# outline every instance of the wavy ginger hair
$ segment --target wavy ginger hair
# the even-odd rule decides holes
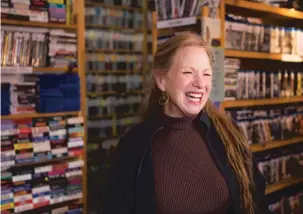
[[[254,185],[252,179],[252,155],[250,151],[248,143],[245,137],[227,116],[224,112],[220,111],[220,113],[209,100],[204,106],[204,110],[211,120],[220,136],[225,146],[229,162],[235,173],[240,185],[241,195],[240,197],[243,202],[244,207],[248,212],[250,214],[254,213],[253,205],[254,207],[251,191]],[[158,100],[162,93],[157,86],[154,76],[156,70],[158,71],[167,72],[170,68],[175,56],[176,52],[184,47],[193,46],[198,46],[204,48],[206,51],[212,64],[214,62],[214,58],[210,48],[206,42],[201,39],[201,37],[195,34],[187,32],[188,33],[181,33],[169,39],[157,47],[157,51],[154,57],[153,71],[149,74],[150,76],[146,78],[147,84],[146,83],[147,89],[143,102],[142,111],[142,118],[143,120],[151,116],[153,112],[162,107],[158,104]]]

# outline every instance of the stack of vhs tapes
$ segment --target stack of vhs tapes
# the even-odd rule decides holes
[[[267,196],[267,200],[269,205],[269,209],[271,213],[276,214],[283,214],[290,213],[299,214],[303,213],[303,196],[302,192],[303,186],[302,181],[301,183],[289,186],[279,191],[277,191]]]
[[[50,133],[49,134],[50,137],[51,151],[53,158],[58,158],[67,157],[68,155],[68,148],[67,143],[68,139],[67,132],[66,128],[67,122],[65,117],[52,117],[54,118],[50,118],[48,122],[49,126]]]
[[[72,24],[73,22],[72,18],[73,14],[72,10],[73,0],[58,0],[60,1],[52,0],[24,0],[20,1],[8,0],[1,0],[1,18],[17,20],[24,21],[30,21],[48,23],[48,22],[57,23],[61,23]]]
[[[302,96],[302,80],[303,72],[301,71],[290,70],[286,70],[274,72],[247,70],[239,70],[237,74],[237,99],[251,99],[270,98],[279,97]]]
[[[63,157],[73,156],[80,156],[83,151],[83,117],[71,117],[67,116],[65,117],[35,118],[33,119],[3,120],[1,121],[2,125],[1,130],[3,134],[1,137],[2,162],[3,170],[17,163],[18,164],[40,162]]]
[[[297,29],[293,27],[288,27],[272,26],[263,24],[261,19],[247,17],[243,17],[232,14],[227,14],[225,20],[225,29],[226,33],[225,40],[225,47],[229,49],[246,50],[246,51],[263,52],[276,53],[289,54],[303,56],[303,47],[302,43],[303,33],[302,29]]]
[[[295,173],[296,172],[292,171],[297,169],[292,166],[294,160],[299,161],[303,156],[303,148],[300,144],[294,144],[294,145],[282,148],[278,148],[274,150],[259,153],[255,155],[258,163],[258,167],[266,180],[267,185],[274,184],[284,180],[288,180],[289,179],[294,178]]]
[[[64,4],[64,0],[58,0],[56,1],[52,0],[48,0],[49,4],[49,9],[48,7],[49,15],[49,20],[50,22],[59,23],[65,23],[66,21],[66,5]]]
[[[2,91],[1,90],[2,98],[1,105],[2,111],[2,115],[15,114],[32,113],[36,112],[37,102],[39,95],[37,85],[37,79],[35,75],[27,74],[22,75],[20,74],[3,74],[1,79],[1,83]]]
[[[138,0],[134,0],[130,1],[126,0],[114,0],[116,1],[108,0],[90,0],[90,2],[103,3],[109,5],[119,5],[132,7],[137,8],[143,8],[144,1]]]
[[[225,61],[225,100],[246,99],[253,99],[272,98],[279,97],[302,96],[303,94],[303,71],[298,69],[288,70],[269,71],[263,70],[246,70],[240,69],[240,60],[238,59],[226,58]]]
[[[67,117],[67,122],[66,126],[67,132],[68,141],[67,143],[68,151],[68,155],[71,156],[81,156],[83,153],[83,148],[84,144],[83,139],[84,132],[83,125],[84,121],[83,118],[79,118],[72,117],[68,118]]]
[[[225,96],[225,100],[235,100],[237,97],[237,82],[238,80],[237,73],[240,68],[240,59],[232,58],[225,58],[224,63],[224,86]]]
[[[2,26],[1,33],[1,48],[2,52],[1,59],[1,66],[16,66],[45,67],[47,64],[47,56],[48,40],[47,29],[39,28],[20,27],[6,26]]]
[[[2,83],[1,86],[1,115],[6,115],[10,114],[10,84],[8,83]]]
[[[142,90],[142,86],[143,82],[142,75],[138,74],[131,73],[127,74],[116,74],[100,75],[96,75],[88,74],[87,77],[87,86],[88,92],[104,92],[111,91],[126,92]]]
[[[39,77],[40,83],[39,81],[40,95],[39,112],[47,112],[78,111],[80,108],[80,93],[79,78],[78,74],[74,73],[67,73],[65,74],[50,74],[40,75]]]
[[[2,50],[1,61],[1,65],[5,68],[5,72],[16,72],[15,70],[8,70],[12,67],[56,67],[65,68],[70,67],[72,68],[77,66],[76,62],[77,56],[77,39],[75,33],[69,33],[63,30],[52,30],[40,28],[18,27],[6,26],[2,26],[1,33],[1,46]],[[21,73],[26,71],[20,69],[18,72]]]
[[[47,23],[49,21],[48,10],[49,5],[47,0],[24,0],[20,1],[8,0],[1,0],[1,18],[17,20],[24,21],[31,21]]]
[[[123,10],[118,10],[109,8],[97,7],[87,7],[85,12],[86,18],[85,16],[86,24],[93,24],[104,25],[113,27],[116,26],[135,29],[141,29],[143,25],[144,27],[144,21],[143,23],[144,18],[143,13],[136,11],[132,11],[121,9]]]
[[[189,17],[193,17],[199,15],[200,11],[200,4],[204,4],[204,1],[194,1],[190,0],[176,1],[165,1],[151,0],[147,2],[149,3],[148,8],[153,8],[157,13],[158,20],[164,20],[182,18]]]
[[[50,138],[51,138],[49,125],[48,123],[48,119],[46,118],[33,118],[32,123],[32,141],[34,156],[34,161],[37,162],[49,160],[53,158],[52,156]]]
[[[11,84],[10,89],[10,99],[11,105],[10,110],[10,114],[15,114],[32,113],[36,112],[37,102],[39,98],[39,94],[37,86],[37,79],[35,75],[20,75],[18,79],[23,80],[18,83]],[[15,77],[18,78],[18,75]]]
[[[236,122],[243,132],[248,140],[251,144],[265,143],[274,140],[285,140],[300,136],[303,136],[303,111],[302,104],[298,103],[291,106],[278,106],[262,107],[262,109],[246,109],[242,110],[236,109],[229,110],[227,111]]]
[[[88,115],[89,117],[106,116],[113,115],[115,112],[119,117],[119,115],[128,114],[134,114],[138,112],[140,105],[142,101],[142,95],[119,95],[115,96],[92,97],[89,97],[87,101]]]
[[[19,114],[40,112],[44,113],[48,112],[77,111],[80,109],[80,88],[79,77],[77,73],[66,73],[62,74],[42,74],[38,75],[32,74],[8,74],[2,75],[1,81],[3,90],[1,91],[3,97],[2,102],[3,102],[2,109],[2,115],[13,114]]]
[[[13,123],[15,128],[17,132],[13,137],[15,156],[15,160],[17,164],[29,163],[34,162],[34,154],[32,138],[31,134],[32,132],[32,119],[18,119],[20,120],[15,120]]]
[[[14,124],[13,121],[9,120],[1,120],[1,171],[6,169],[16,164],[15,163],[16,152],[14,148],[14,137],[17,133],[17,129],[16,129]]]
[[[88,136],[89,136],[88,140],[93,141],[95,141],[101,138],[110,138],[115,137],[113,134],[113,130],[116,129],[117,131],[117,136],[121,136],[122,135],[126,132],[132,127],[140,121],[140,117],[136,116],[121,116],[116,119],[110,119],[112,118],[106,119],[90,119],[87,123]]]
[[[50,30],[49,45],[49,49],[48,53],[50,60],[50,66],[53,67],[59,67],[64,68],[68,67],[72,68],[77,66],[76,62],[77,60],[77,40],[76,33],[67,32],[63,30],[53,29],[55,30]]]
[[[30,163],[46,164],[48,160],[64,161],[60,158],[66,157],[75,158],[83,154],[83,117],[65,116],[67,117],[58,117],[27,119],[9,120],[1,120],[1,131],[1,195],[1,211],[4,213],[16,213],[47,206],[47,205],[82,198],[82,171],[83,161],[79,160],[71,161],[64,163],[40,166],[34,166]],[[81,206],[69,207],[76,210],[82,210]],[[52,211],[46,209],[46,213]],[[38,211],[32,212],[39,213]]]
[[[28,211],[32,213],[39,213],[43,212],[37,208],[43,208],[44,213],[50,213],[55,208],[47,208],[46,206],[63,202],[66,202],[82,198],[82,172],[81,168],[83,165],[83,161],[77,160],[75,161],[70,161],[58,164],[38,166],[26,166],[13,168],[8,171],[2,172],[1,180],[2,194],[1,200],[2,204],[1,209],[1,213],[16,213]],[[81,209],[81,206],[77,207],[70,208],[74,209]]]
[[[106,54],[102,53],[98,54],[91,53],[87,55],[86,70],[89,71],[98,72],[111,71],[115,72],[116,71],[140,71],[140,69],[142,69],[143,56],[139,55],[129,54]]]
[[[143,34],[141,33],[124,33],[106,30],[98,30],[88,29],[85,34],[86,38],[86,45],[88,50],[91,51],[98,49],[120,49],[134,51],[138,51],[142,52],[143,51],[142,46],[143,48]]]

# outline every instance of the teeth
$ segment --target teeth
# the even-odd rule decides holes
[[[189,98],[189,99],[195,102],[196,102],[200,101],[200,98],[187,97]]]
[[[190,93],[186,93],[186,95],[187,95],[194,98],[201,98],[202,96],[202,94]]]

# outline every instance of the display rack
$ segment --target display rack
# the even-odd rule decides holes
[[[102,16],[102,10],[106,10],[109,9],[112,14],[119,16],[122,11],[130,13],[135,12],[144,15],[144,20],[142,20],[143,25],[135,27],[130,27],[130,26],[110,24],[110,19],[107,20],[108,23],[102,23],[98,24],[86,21],[86,31],[104,29],[111,33],[117,33],[129,35],[136,35],[136,33],[142,33],[143,37],[141,49],[112,47],[101,48],[97,47],[86,47],[86,55],[93,54],[98,57],[98,60],[110,59],[114,65],[116,58],[120,56],[142,56],[142,64],[140,68],[125,69],[101,68],[86,68],[86,75],[92,75],[96,78],[103,77],[103,75],[113,75],[113,77],[120,75],[128,75],[137,74],[142,75],[146,71],[147,61],[147,36],[148,32],[146,20],[147,3],[144,0],[144,4],[142,8],[123,5],[109,4],[91,1],[85,1],[86,11],[90,8],[101,8],[97,15]],[[131,94],[141,94],[144,92],[140,89],[118,90],[113,89],[109,90],[104,90],[102,89],[97,91],[87,90],[86,95],[92,98],[101,98],[104,96],[119,96]],[[88,116],[88,119],[95,118],[115,118],[119,116],[115,111],[105,115],[103,114],[96,116]],[[92,34],[86,33],[88,34],[86,38],[88,41],[94,39],[98,35],[93,32]],[[111,128],[113,129],[112,133],[117,133],[116,127],[114,126]],[[132,115],[129,113],[124,114],[120,114],[120,116]],[[94,146],[90,139],[87,140],[91,143],[88,145]],[[108,136],[111,138],[120,136]],[[88,63],[90,59],[88,57],[87,62]]]
[[[47,118],[60,117],[67,121],[71,118],[81,121],[86,118],[86,114],[85,65],[85,41],[84,34],[85,30],[84,13],[84,0],[74,0],[72,5],[76,5],[71,12],[67,7],[66,14],[66,23],[57,23],[30,21],[14,20],[10,18],[1,18],[1,26],[13,26],[28,27],[38,29],[48,29],[65,30],[68,32],[76,33],[76,43],[77,49],[76,53],[77,67],[70,68],[64,67],[26,67],[31,72],[21,72],[26,68],[21,66],[13,67],[2,67],[1,76],[5,74],[18,74],[22,75],[27,74],[54,74],[75,73],[79,75],[80,107],[79,111],[56,112],[42,113],[23,113],[4,115],[1,116],[1,122],[13,120],[14,121],[34,119],[41,119],[47,121]],[[33,212],[37,213],[48,212],[56,208],[67,211],[69,206],[79,205],[79,211],[86,214],[86,137],[86,124],[84,120],[83,124],[72,121],[76,124],[81,124],[83,131],[77,133],[79,138],[83,140],[82,145],[78,148],[83,147],[78,152],[68,153],[68,156],[60,157],[54,157],[49,159],[38,161],[15,164],[11,165],[1,172],[1,180],[8,176],[12,179],[7,173],[18,170],[23,170],[29,167],[44,167],[44,174],[47,167],[54,167],[54,164],[69,167],[61,169],[68,170],[59,176],[65,176],[65,173],[68,174],[70,169],[79,168],[78,176],[80,175],[82,190],[74,195],[66,195],[56,200],[46,193],[40,197],[44,197],[39,204],[34,204],[34,194],[29,189],[29,195],[25,195],[27,202],[21,202],[17,211],[12,198],[10,203],[1,205],[1,212],[7,209],[15,213],[29,213]],[[41,2],[39,9],[45,16],[45,10],[49,9],[45,2]],[[9,15],[7,16],[15,16],[14,12],[10,13],[10,8],[5,8]],[[4,180],[0,182],[4,184],[9,181]],[[17,184],[22,186],[22,181]],[[1,15],[3,15],[4,11],[1,11]],[[23,14],[18,14],[18,16],[23,16]],[[25,176],[35,176],[33,174]],[[47,127],[49,122],[45,123]],[[66,131],[69,131],[66,125]],[[27,16],[31,16],[28,12]],[[32,133],[31,129],[28,133]],[[71,6],[66,4],[66,7]],[[70,124],[70,121],[65,123]],[[54,5],[61,3],[58,2]],[[1,191],[4,190],[4,186]],[[3,167],[4,163],[2,162]]]
[[[221,47],[225,47],[225,14],[231,11],[236,12],[237,15],[245,15],[247,13],[256,17],[268,18],[269,22],[279,23],[278,20],[290,26],[293,24],[298,27],[302,28],[303,16],[303,12],[297,11],[295,9],[279,8],[255,2],[240,0],[222,0],[220,3],[217,14],[217,19],[219,16],[221,31]],[[256,62],[262,62],[265,60],[271,60],[272,64],[278,62],[297,63],[303,61],[303,56],[291,54],[256,52],[227,49],[225,48],[224,53],[225,57],[234,58],[247,59],[251,60],[251,67],[255,65]],[[261,99],[231,100],[223,100],[220,105],[223,110],[226,110],[236,108],[248,108],[261,106],[280,105],[290,105],[303,103],[303,95],[299,96]],[[153,54],[156,53],[158,38],[165,35],[180,31],[183,31],[188,29],[192,30],[197,24],[202,25],[198,21],[203,19],[203,17],[208,16],[209,9],[207,5],[201,8],[201,15],[197,17],[196,16],[197,22],[187,24],[193,27],[186,26],[186,21],[183,27],[175,26],[168,24],[165,29],[162,25],[160,30],[157,26],[157,12],[153,12],[152,16]],[[250,146],[253,153],[264,152],[275,149],[283,148],[287,146],[302,144],[303,142],[303,137],[302,136],[284,140],[276,140],[259,144],[254,144]],[[266,194],[270,194],[274,192],[295,184],[302,182],[302,179],[291,179],[286,181],[282,181],[268,186],[266,190]],[[174,23],[174,20],[166,20],[166,23]],[[287,21],[291,21],[290,25]],[[301,63],[301,65],[301,71],[303,68]],[[300,66],[298,63],[296,66]],[[199,33],[196,29],[195,31]]]
[[[293,9],[279,8],[259,3],[240,0],[235,1],[231,0],[225,0],[225,6],[226,12],[234,12],[237,14],[245,16],[245,12],[246,12],[255,17],[259,16],[266,20],[269,20],[269,23],[280,23],[275,20],[283,20],[280,22],[284,23],[288,22],[295,24],[303,21],[303,12],[297,11]],[[303,61],[303,56],[287,54],[273,53],[267,53],[246,51],[226,49],[225,54],[226,57],[239,58],[255,60],[256,63],[262,62],[266,64],[266,60],[271,60],[274,62],[282,62],[299,63]],[[286,97],[265,99],[247,100],[227,100],[222,102],[222,109],[259,107],[263,107],[271,105],[291,105],[303,102],[303,96],[295,96],[291,97]],[[253,153],[265,152],[281,148],[285,148],[289,146],[298,145],[303,143],[303,136],[284,140],[280,140],[251,145],[251,149]],[[291,178],[293,179],[283,180],[277,183],[267,186],[266,190],[266,194],[269,195],[275,192],[280,191],[287,187],[300,183],[302,183],[302,179]],[[225,16],[221,20],[224,25],[225,22]],[[295,25],[300,27],[300,24]],[[302,65],[300,68],[303,69]]]
[[[148,35],[147,18],[147,0],[141,1],[130,1],[123,5],[119,5],[115,0],[110,3],[102,3],[98,1],[91,0],[85,1],[86,21],[85,41],[86,63],[85,73],[86,85],[85,91],[87,106],[86,110],[88,158],[88,165],[89,169],[88,176],[88,212],[94,213],[98,213],[98,206],[103,199],[103,192],[105,188],[105,176],[108,166],[107,158],[111,155],[112,149],[117,143],[121,134],[129,127],[136,124],[139,119],[137,112],[140,100],[143,94],[142,85],[145,72],[146,74],[148,63],[148,54],[147,39]]]

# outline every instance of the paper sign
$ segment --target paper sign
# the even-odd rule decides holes
[[[212,48],[215,57],[215,61],[214,64],[212,68],[212,89],[210,95],[210,99],[214,102],[218,101],[219,102],[224,100],[224,49],[222,48]]]

